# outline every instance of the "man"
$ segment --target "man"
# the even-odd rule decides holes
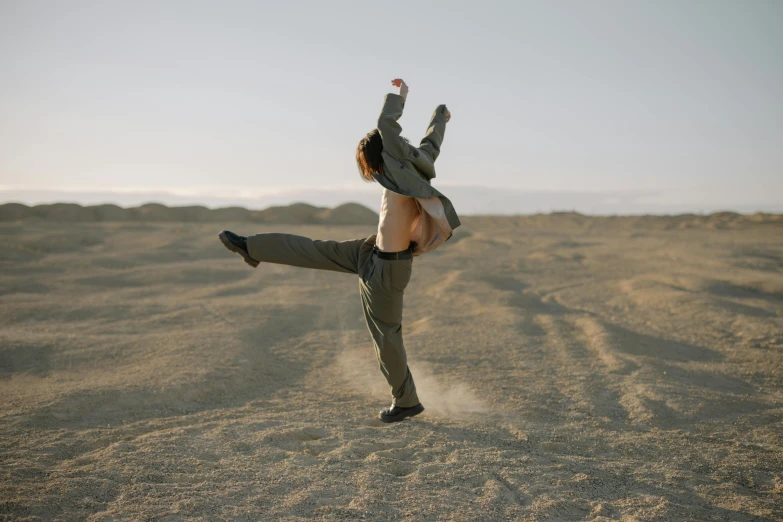
[[[434,163],[438,156],[450,113],[444,104],[435,109],[425,136],[416,148],[400,135],[401,128],[397,121],[402,114],[409,88],[400,78],[391,81],[399,92],[387,94],[377,126],[360,141],[356,152],[357,164],[363,179],[378,182],[383,188],[378,233],[367,238],[346,241],[316,240],[291,234],[271,233],[244,237],[225,230],[218,236],[227,249],[240,255],[252,267],[264,262],[358,274],[360,278],[360,293],[366,322],[372,336],[380,368],[390,387],[392,398],[392,406],[381,411],[379,417],[382,422],[397,422],[425,411],[417,395],[413,377],[408,367],[402,335],[402,312],[404,291],[411,277],[413,257],[433,250],[448,239],[460,222],[451,202],[430,185],[435,175]]]

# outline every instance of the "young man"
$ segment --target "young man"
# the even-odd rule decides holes
[[[408,367],[402,335],[402,312],[404,291],[411,277],[413,257],[433,250],[447,240],[460,222],[451,202],[430,185],[435,175],[434,163],[438,156],[450,113],[444,104],[435,109],[425,136],[417,148],[400,135],[401,128],[397,121],[402,114],[409,87],[399,78],[391,82],[399,91],[387,94],[377,126],[360,141],[356,153],[360,174],[366,181],[377,181],[383,188],[378,233],[367,238],[346,241],[316,240],[291,234],[271,233],[244,237],[225,230],[218,236],[227,249],[242,256],[246,263],[254,267],[263,262],[357,274],[360,278],[360,293],[366,322],[372,336],[380,368],[390,387],[392,398],[392,407],[380,411],[379,418],[384,422],[396,422],[421,413],[424,409],[417,395],[413,377]]]

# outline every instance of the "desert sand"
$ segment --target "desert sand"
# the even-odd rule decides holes
[[[351,239],[374,234],[374,225],[289,224],[248,222],[156,222],[135,217],[114,221],[3,218],[0,229],[0,515],[1,520],[746,520],[783,520],[783,228],[780,216],[710,216],[595,218],[564,214],[521,217],[466,217],[452,239],[435,252],[415,259],[403,324],[410,363],[426,412],[414,419],[386,426],[374,417],[390,401],[362,315],[356,276],[263,264],[254,270],[223,248],[215,236],[224,227],[240,233],[291,232],[316,238]]]

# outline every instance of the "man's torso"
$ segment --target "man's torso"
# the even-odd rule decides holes
[[[379,250],[387,252],[395,252],[407,249],[412,241],[418,243],[421,233],[420,207],[414,198],[401,195],[384,188],[382,198],[377,238],[377,243]]]

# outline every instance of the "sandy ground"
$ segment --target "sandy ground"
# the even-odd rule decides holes
[[[638,218],[632,225],[554,226],[543,218],[470,218],[440,250],[415,260],[403,322],[411,365],[426,412],[415,419],[389,426],[374,419],[389,400],[363,320],[355,276],[265,264],[254,271],[222,248],[215,236],[222,227],[209,224],[106,224],[1,223],[0,237],[0,520],[738,520],[783,520],[783,227],[761,226],[740,230],[651,230]],[[353,239],[373,232],[372,227],[268,226],[233,224],[224,227],[240,232],[286,231],[318,238]]]

